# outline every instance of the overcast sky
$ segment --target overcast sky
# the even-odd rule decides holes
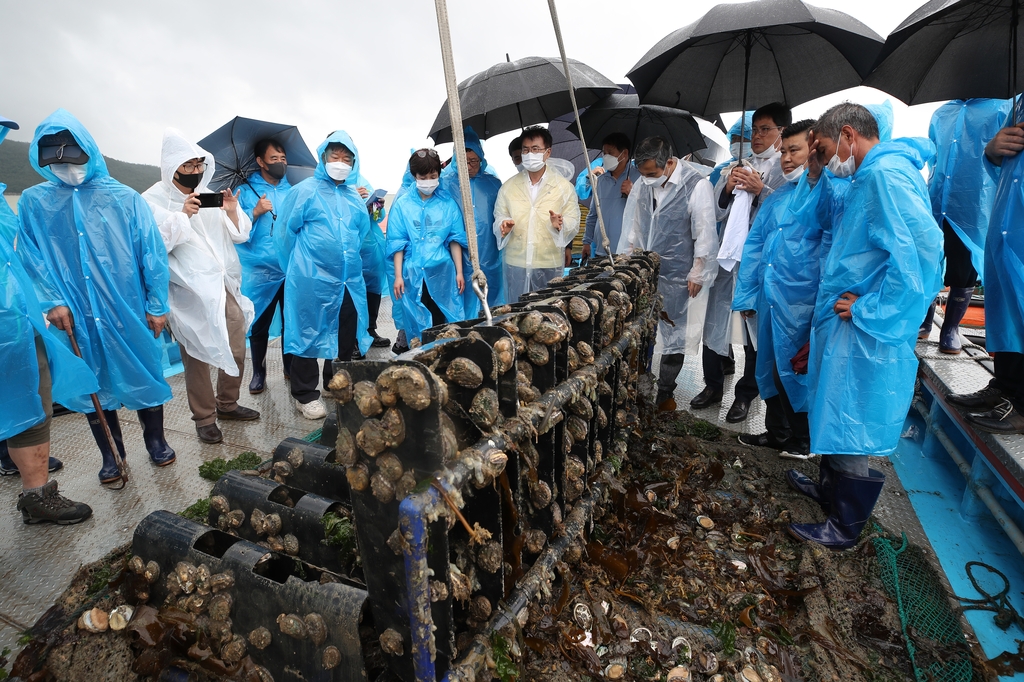
[[[396,190],[410,149],[429,144],[425,135],[446,98],[434,6],[431,0],[324,1],[294,0],[273,3],[260,0],[149,2],[142,0],[0,0],[0,64],[4,64],[0,113],[21,123],[9,139],[29,141],[36,125],[57,107],[64,107],[82,120],[106,155],[127,161],[158,165],[162,130],[172,125],[197,141],[236,115],[298,125],[311,150],[334,129],[348,130],[358,146],[364,175],[378,187]],[[695,20],[716,3],[712,0],[559,0],[558,7],[567,52],[617,82],[664,35]],[[533,55],[558,56],[546,0],[448,0],[457,75],[460,81],[496,62]],[[924,0],[818,0],[817,4],[849,12],[884,37]],[[908,109],[896,100],[896,135],[926,135],[933,104]],[[885,94],[860,87],[797,107],[795,118],[816,116],[829,105],[846,98],[865,103],[883,101]],[[512,133],[486,140],[484,152],[503,178],[514,172],[505,150]]]

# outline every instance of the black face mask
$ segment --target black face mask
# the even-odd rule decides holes
[[[279,163],[266,164],[266,171],[269,175],[277,180],[280,180],[285,177],[287,166],[287,162],[277,162]]]
[[[200,183],[202,176],[200,173],[188,174],[183,174],[179,172],[175,174],[177,182],[188,189],[193,190],[197,188]]]

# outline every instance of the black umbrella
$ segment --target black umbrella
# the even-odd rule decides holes
[[[573,113],[569,113],[552,120],[547,125],[553,141],[550,155],[555,158],[565,159],[573,164],[576,177],[586,169],[587,165],[600,155],[600,150],[589,150],[586,158],[583,153],[579,138],[568,131],[569,126],[574,123],[575,117]],[[585,110],[581,110],[580,114],[582,119]]]
[[[235,189],[246,181],[249,175],[258,170],[254,150],[256,143],[264,139],[277,140],[285,150],[288,162],[287,180],[293,184],[311,176],[318,162],[302,138],[296,126],[262,121],[240,117],[236,117],[229,122],[201,140],[197,144],[215,157],[216,165],[213,177],[209,185],[212,190]]]
[[[794,106],[833,92],[860,85],[881,49],[882,39],[867,26],[843,12],[811,6],[799,0],[764,0],[756,2],[715,6],[699,20],[664,37],[626,74],[639,91],[641,103],[679,108],[709,119],[725,111],[748,110],[747,101],[762,105],[776,100]]]
[[[952,99],[985,98],[1009,99],[1024,88],[1018,76],[1023,71],[1017,47],[1017,35],[1023,15],[1021,0],[932,0],[915,11],[887,38],[876,67],[863,83],[892,94],[909,105]]]
[[[497,64],[463,81],[458,87],[464,125],[473,127],[481,139],[534,124],[545,123],[573,111],[561,59],[534,57],[526,58]],[[619,90],[618,86],[590,67],[575,60],[569,60],[577,101],[580,106],[587,106]],[[447,101],[438,113],[429,133],[435,144],[453,141]]]
[[[580,114],[580,124],[586,138],[596,145],[611,133],[623,133],[629,137],[634,146],[641,140],[655,135],[663,137],[671,143],[675,153],[680,156],[704,149],[707,145],[696,121],[688,112],[678,109],[654,105],[640,105],[638,94],[621,95],[617,93],[593,105],[584,113]],[[579,132],[574,121],[568,128],[568,132],[578,136]]]

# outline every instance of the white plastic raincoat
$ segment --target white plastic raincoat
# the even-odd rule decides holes
[[[561,275],[564,268],[564,248],[573,241],[580,228],[580,212],[574,186],[549,165],[535,190],[536,198],[532,197],[529,173],[524,170],[502,185],[495,204],[493,230],[504,259],[505,294],[507,302],[517,302],[520,296],[533,290],[544,288],[549,280]],[[549,210],[562,215],[563,223],[561,230],[555,230],[551,224]],[[502,237],[500,226],[504,220],[512,220],[516,223],[507,236]]]
[[[164,133],[161,156],[161,180],[143,193],[155,217],[167,252],[170,272],[169,299],[169,322],[172,333],[191,357],[224,370],[229,376],[238,376],[240,371],[232,357],[225,313],[226,296],[231,295],[244,313],[246,330],[255,316],[252,302],[241,293],[242,268],[234,245],[248,241],[252,223],[240,206],[236,208],[238,224],[236,228],[222,208],[203,208],[190,218],[182,210],[186,197],[171,181],[180,164],[194,158],[205,158],[206,170],[196,192],[209,192],[207,185],[214,172],[214,157],[190,142],[177,129],[169,128]]]

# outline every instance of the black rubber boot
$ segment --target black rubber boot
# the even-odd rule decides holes
[[[926,315],[919,328],[918,339],[921,340],[926,340],[930,335],[933,325],[934,313],[936,306],[936,301],[933,300],[928,309]]]
[[[787,471],[785,475],[788,483],[793,489],[817,502],[825,513],[829,513],[831,509],[831,491],[834,475],[833,471],[824,458],[819,464],[819,478],[818,483],[797,470],[793,469]]]
[[[252,376],[249,386],[249,390],[250,394],[257,394],[261,393],[265,390],[266,370],[265,361],[268,343],[268,340],[264,338],[258,339],[250,337],[249,344],[253,369]]]
[[[100,482],[104,484],[119,481],[120,476],[113,453],[111,450],[102,426],[96,413],[87,413],[87,417],[90,428],[103,459],[103,466],[99,473]],[[104,410],[104,415],[116,446],[123,461],[126,461],[126,453],[124,447],[122,434],[116,410]]]
[[[955,355],[962,353],[962,344],[959,332],[959,326],[970,304],[975,287],[965,288],[955,288],[951,287],[949,293],[945,310],[945,316],[940,332],[939,350],[943,353]]]
[[[18,468],[10,456],[6,439],[0,442],[0,476],[5,476],[20,475]],[[63,463],[56,457],[50,456],[48,462],[48,472],[53,473],[63,468]]]
[[[165,440],[164,429],[164,406],[159,406],[144,409],[137,412],[143,431],[144,441],[152,463],[158,466],[166,466],[173,463],[176,458],[176,453]]]
[[[829,518],[822,524],[790,524],[789,533],[798,539],[805,541],[812,541],[834,550],[847,549],[854,546],[877,501],[885,481],[885,476],[881,472],[871,469],[868,477],[852,476],[835,471],[831,492],[831,512]]]

